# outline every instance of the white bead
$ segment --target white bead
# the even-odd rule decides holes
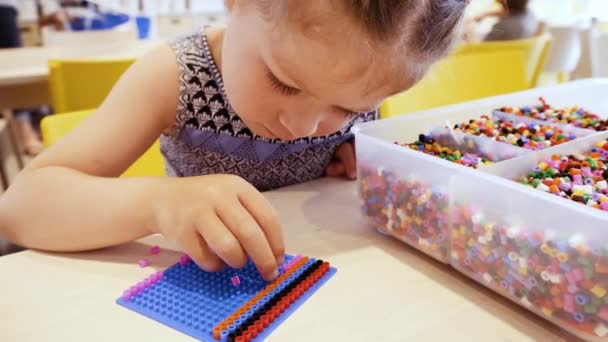
[[[595,334],[600,337],[604,337],[605,336],[608,334],[608,328],[603,324],[601,323],[600,322],[594,330]]]
[[[492,281],[492,277],[489,273],[485,272],[483,275],[483,278],[486,283],[491,283]]]
[[[475,224],[479,224],[483,219],[483,214],[481,213],[475,213],[471,218],[472,222]]]

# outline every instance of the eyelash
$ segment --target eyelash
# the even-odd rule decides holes
[[[346,110],[339,108],[338,107],[338,111],[346,117],[349,118],[353,118],[358,115],[358,114],[359,113]]]
[[[301,90],[286,85],[282,82],[270,71],[267,72],[267,77],[270,81],[273,89],[286,96],[292,96],[298,94]],[[353,118],[358,115],[358,113],[338,108],[338,111],[346,117],[349,118]]]
[[[277,78],[272,72],[268,71],[267,73],[267,77],[270,81],[273,89],[285,96],[292,96],[297,94],[301,91],[300,90],[286,85]]]

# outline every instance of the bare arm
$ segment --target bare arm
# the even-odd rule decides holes
[[[20,175],[15,183],[0,200],[0,229],[10,240],[26,247],[59,251],[83,250],[119,244],[153,233],[158,232],[176,241],[181,248],[188,253],[199,266],[209,271],[220,269],[225,263],[235,267],[243,267],[249,256],[265,279],[272,280],[278,275],[277,270],[283,259],[284,244],[276,213],[264,196],[242,178],[230,175],[212,175],[184,178],[154,178],[122,179],[116,178],[152,144],[162,131],[173,125],[179,93],[178,71],[172,51],[166,45],[138,62],[124,75],[103,105],[82,125],[38,158]]]
[[[37,158],[18,176],[16,181],[0,199],[0,232],[7,236],[9,240],[27,247],[54,250],[77,250],[94,248],[121,243],[149,234],[153,228],[152,215],[146,202],[150,201],[151,190],[159,188],[166,179],[115,179],[150,146],[163,130],[172,125],[178,96],[178,78],[174,55],[168,46],[163,46],[137,61],[125,74],[99,109],[79,127]]]

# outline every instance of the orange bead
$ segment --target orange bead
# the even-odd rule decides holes
[[[595,262],[595,272],[607,274],[605,273],[608,273],[608,265],[606,264],[601,263],[597,262],[596,264]]]
[[[581,174],[581,170],[579,169],[573,168],[569,170],[569,174],[571,175],[574,175]]]

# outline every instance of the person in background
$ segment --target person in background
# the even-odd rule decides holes
[[[477,23],[478,22],[488,17],[497,17],[498,21],[494,25],[489,33],[485,36],[483,40],[488,41],[513,40],[531,38],[538,32],[539,25],[539,21],[534,14],[528,7],[529,0],[498,0],[502,8],[498,11],[487,13],[476,18]]]
[[[17,48],[23,46],[22,42],[18,22],[19,9],[17,0],[0,0],[0,48]],[[21,144],[24,148],[26,153],[30,155],[36,155],[42,151],[43,146],[37,133],[32,124],[32,110],[28,109],[15,109],[14,112],[16,123],[16,127]],[[63,29],[63,24],[65,20],[61,11],[56,11],[48,15],[40,15],[38,20],[40,26],[52,25],[59,30]]]

